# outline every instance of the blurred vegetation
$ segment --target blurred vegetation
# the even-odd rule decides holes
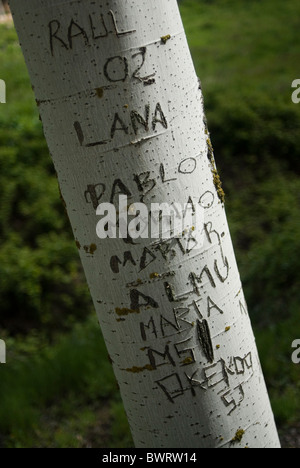
[[[0,292],[1,303],[0,337],[8,342],[8,365],[0,367],[0,444],[5,447],[130,447],[132,443],[117,387],[98,327],[69,224],[60,199],[56,178],[44,138],[27,72],[14,30],[11,26],[0,25],[0,77],[7,82],[7,104],[0,107]],[[204,92],[208,121],[217,160],[227,197],[227,212],[250,311],[255,328],[261,358],[277,421],[282,429],[299,422],[300,367],[291,363],[291,342],[300,336],[300,273],[298,255],[300,247],[300,182],[299,178],[300,134],[300,107],[291,102],[291,83],[296,77],[299,59],[298,34],[300,23],[297,0],[181,0],[180,5],[191,50]]]

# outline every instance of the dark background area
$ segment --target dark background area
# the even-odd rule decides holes
[[[0,366],[0,441],[2,447],[132,447],[132,442],[126,418],[90,298],[69,224],[59,193],[56,177],[44,138],[27,72],[13,25],[8,21],[0,25],[0,77],[7,83],[7,104],[0,106],[0,336],[7,343],[7,364]],[[201,79],[211,137],[226,196],[226,207],[239,265],[264,371],[284,447],[300,447],[300,366],[291,363],[292,342],[300,337],[299,305],[300,293],[299,249],[300,245],[300,183],[299,179],[300,133],[300,105],[293,104],[291,83],[300,76],[299,66],[300,58],[299,44],[300,13],[298,0],[181,0],[180,8],[198,75]]]

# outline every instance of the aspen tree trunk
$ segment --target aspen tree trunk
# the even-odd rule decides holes
[[[259,448],[278,448],[279,443],[238,272],[224,209],[224,196],[205,122],[202,94],[189,51],[176,0],[11,0],[11,8],[39,108],[46,137],[59,179],[60,186],[102,330],[120,388],[136,446],[151,448]],[[205,224],[197,228],[203,231],[204,245],[199,251],[175,238],[155,243],[150,239],[99,239],[96,234],[98,204],[104,202],[117,203],[120,194],[128,196],[130,203],[192,202],[205,210]]]

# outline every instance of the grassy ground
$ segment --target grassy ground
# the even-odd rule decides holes
[[[0,25],[0,78],[6,80],[8,88],[7,105],[0,107],[0,292],[1,302],[0,337],[6,340],[8,349],[8,364],[0,367],[0,444],[5,447],[131,447],[132,442],[118,390],[92,308],[69,227],[59,197],[56,180],[44,140],[30,84],[14,31],[10,26]],[[182,0],[180,4],[188,38],[197,70],[203,86],[210,129],[227,196],[227,211],[264,369],[276,418],[286,445],[299,443],[299,401],[300,367],[291,363],[291,342],[300,336],[299,306],[300,282],[298,255],[300,246],[299,207],[300,107],[291,102],[291,83],[297,77],[299,17],[295,13],[298,9],[298,0],[213,0]]]
[[[97,321],[94,317],[83,324],[75,325],[71,333],[58,337],[49,345],[41,333],[33,333],[21,340],[7,339],[8,354],[6,366],[1,367],[0,392],[1,396],[0,415],[0,425],[2,434],[6,434],[4,445],[10,447],[109,447],[128,446],[132,444],[128,426],[116,383]]]

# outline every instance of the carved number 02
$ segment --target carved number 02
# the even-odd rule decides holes
[[[123,56],[115,56],[109,58],[106,62],[104,66],[104,74],[107,80],[113,83],[120,82],[124,82],[130,77],[129,70],[129,63],[127,57]],[[132,73],[131,78],[142,82],[145,86],[150,85],[155,83],[155,73],[151,75],[145,76],[141,76],[140,72],[145,63],[147,50],[146,47],[141,47],[138,52],[131,56],[131,60],[134,61],[137,57],[141,57],[141,62]]]

